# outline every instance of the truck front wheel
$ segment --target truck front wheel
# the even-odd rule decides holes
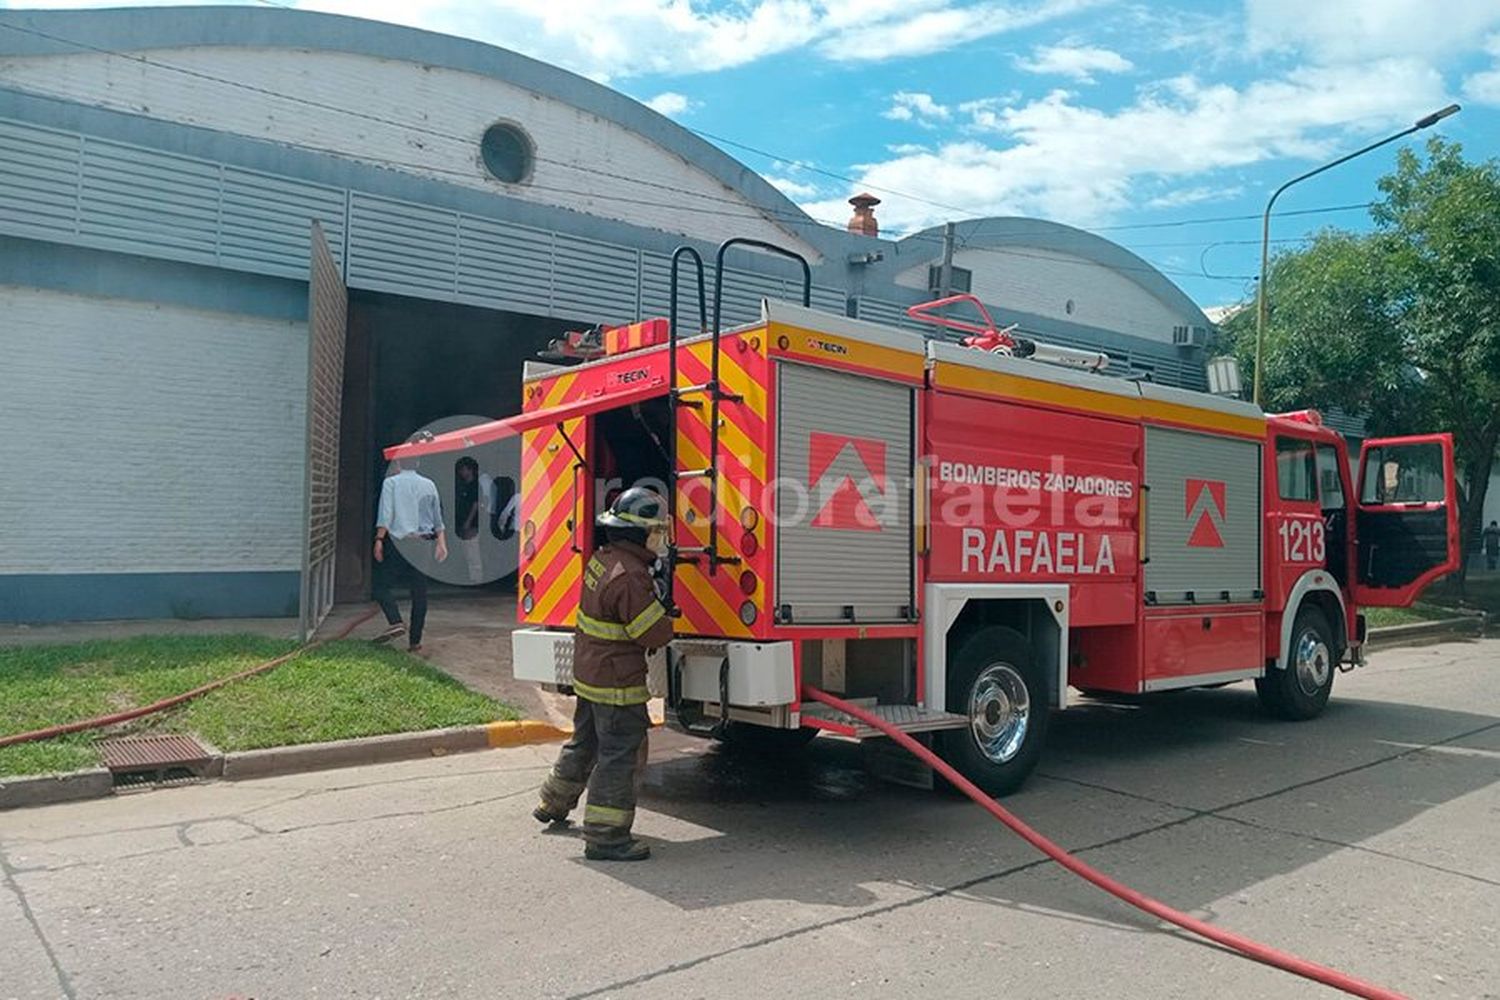
[[[1050,710],[1046,681],[1030,644],[1023,635],[1007,627],[986,626],[963,639],[948,664],[947,692],[948,710],[969,717],[968,727],[940,732],[939,748],[942,758],[991,796],[1005,795],[1018,789],[1038,762],[1048,725]]]
[[[1262,705],[1268,713],[1279,718],[1297,721],[1311,719],[1322,712],[1329,698],[1338,661],[1338,652],[1326,615],[1316,607],[1304,603],[1294,621],[1287,662],[1283,669],[1270,668],[1255,684]]]

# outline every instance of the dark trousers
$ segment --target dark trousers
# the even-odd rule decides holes
[[[564,816],[575,807],[586,786],[588,795],[584,819],[584,834],[587,841],[604,846],[629,842],[634,816],[637,782],[644,769],[650,720],[645,705],[614,706],[593,703],[579,697],[575,711],[573,736],[562,750],[541,791],[541,807],[556,816]]]
[[[428,583],[426,575],[411,565],[402,555],[395,540],[388,537],[383,547],[382,560],[375,566],[374,597],[380,606],[389,624],[394,625],[402,622],[399,606],[394,595],[395,588],[402,586],[409,588],[411,596],[411,620],[409,632],[409,643],[414,646],[420,644],[427,614]],[[423,540],[414,539],[403,544],[431,544]]]

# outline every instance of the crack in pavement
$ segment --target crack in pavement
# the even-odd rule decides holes
[[[15,877],[15,872],[4,853],[3,842],[0,842],[0,875],[3,875],[5,883],[16,897],[24,916],[42,948],[57,978],[64,997],[68,1000],[76,1000],[77,993],[68,974],[65,970],[32,909],[24,891]]]
[[[751,951],[824,930],[854,923],[953,896],[988,882],[997,882],[1015,875],[1053,864],[1050,858],[1042,857],[898,902],[789,930],[764,938],[671,964],[655,970],[567,996],[567,1000],[585,1000],[648,983],[664,977],[687,971],[732,955]],[[1311,779],[1293,783],[1282,788],[1228,803],[1211,810],[1198,810],[1088,782],[1038,773],[1038,777],[1045,777],[1117,794],[1188,813],[1184,816],[1072,850],[1074,856],[1119,845],[1206,818],[1228,819],[1217,814],[1364,770],[1489,731],[1500,726],[1499,721],[1417,747]],[[1171,936],[1224,951],[1223,947],[1174,929]]]
[[[435,808],[409,810],[307,824],[277,829],[264,827],[237,815],[225,815],[141,829],[175,829],[180,845],[135,852],[100,860],[79,861],[49,866],[16,867],[10,870],[17,874],[52,873],[191,850],[245,843],[263,837],[275,837],[304,831],[398,818],[439,815],[536,793],[540,784],[500,794]],[[236,822],[254,831],[254,836],[231,841],[197,844],[186,837],[186,828],[208,822]]]
[[[261,833],[271,834],[282,832],[258,826],[246,818],[261,811],[332,793],[450,777],[520,773],[527,771],[551,770],[549,764],[497,770],[493,768],[440,775],[418,776],[364,783],[297,790],[292,794],[256,805],[235,813],[222,813],[182,820],[114,828],[101,832],[75,834],[38,840],[26,839],[27,844],[64,844],[73,840],[90,839],[106,835],[152,832],[158,830],[171,829],[218,821],[239,821]],[[23,868],[19,871],[45,870],[38,868]],[[290,789],[285,786],[272,785],[267,787]]]

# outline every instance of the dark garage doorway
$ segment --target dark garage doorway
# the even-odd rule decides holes
[[[388,294],[355,290],[350,293],[341,432],[336,597],[338,601],[361,601],[370,597],[373,565],[371,543],[379,487],[387,467],[381,449],[442,418],[468,414],[499,418],[520,412],[522,365],[563,332],[586,324]]]

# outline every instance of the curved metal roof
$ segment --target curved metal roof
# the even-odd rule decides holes
[[[1173,282],[1153,265],[1122,246],[1095,234],[1064,224],[1027,217],[987,217],[956,222],[956,249],[1026,247],[1066,254],[1091,261],[1114,270],[1169,306],[1192,318],[1195,324],[1212,325],[1199,307]],[[907,236],[897,243],[902,249],[916,252],[916,248],[925,245],[929,249],[921,251],[931,258],[930,246],[935,242],[939,247],[943,238],[943,227],[937,226]]]
[[[427,65],[488,76],[561,101],[622,126],[677,155],[735,191],[767,215],[768,221],[792,232],[826,252],[839,254],[845,234],[816,222],[755,171],[687,129],[624,94],[569,71],[491,44],[434,32],[348,16],[273,7],[176,6],[72,10],[0,10],[0,25],[16,25],[20,30],[0,30],[0,56],[70,55],[90,51],[114,52],[210,46],[276,48],[347,53]]]

